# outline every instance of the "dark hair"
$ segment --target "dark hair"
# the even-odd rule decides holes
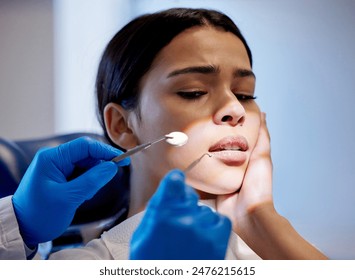
[[[246,41],[242,35],[239,29],[229,17],[222,13],[214,10],[182,8],[175,8],[155,13],[143,15],[133,20],[123,27],[111,40],[108,44],[103,54],[99,65],[96,83],[96,90],[98,106],[99,119],[105,135],[110,142],[114,145],[108,136],[104,123],[103,111],[106,105],[111,102],[119,104],[125,109],[130,110],[137,108],[139,97],[138,87],[140,80],[149,69],[154,59],[162,48],[169,44],[175,36],[187,29],[196,26],[211,26],[225,30],[234,34],[241,40],[245,47],[249,58],[250,63],[252,66],[252,55]]]

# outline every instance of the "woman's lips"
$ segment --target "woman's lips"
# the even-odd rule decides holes
[[[237,166],[244,164],[247,159],[247,154],[246,152],[249,148],[248,143],[245,137],[241,136],[229,136],[224,138],[223,138],[212,146],[210,147],[209,152],[214,156],[212,157],[217,158],[223,162],[228,165]]]

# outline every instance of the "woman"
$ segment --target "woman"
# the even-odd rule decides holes
[[[244,38],[237,27],[227,16],[215,11],[199,9],[172,9],[153,14],[142,16],[130,22],[112,38],[103,55],[97,77],[97,94],[100,119],[106,135],[113,145],[126,149],[151,141],[173,131],[182,131],[189,136],[188,144],[178,148],[161,143],[131,157],[131,190],[130,207],[127,220],[103,235],[101,240],[94,241],[87,248],[58,253],[57,258],[83,258],[88,251],[93,258],[127,258],[127,243],[139,220],[142,212],[164,175],[173,168],[183,169],[206,152],[213,156],[203,158],[199,164],[186,175],[187,182],[197,190],[202,200],[230,218],[232,222],[234,234],[231,238],[226,258],[305,259],[322,259],[326,257],[299,236],[289,223],[274,210],[271,187],[272,168],[268,133],[264,117],[255,101],[254,91],[256,78],[252,70],[252,55]],[[244,240],[245,245],[236,234]]]

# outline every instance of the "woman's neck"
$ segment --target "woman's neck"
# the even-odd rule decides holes
[[[148,166],[146,165],[142,166],[138,164],[131,167],[130,180],[130,197],[128,217],[130,217],[144,210],[147,203],[153,195],[158,187],[161,179],[165,174],[158,175],[154,169],[160,169],[153,165]],[[201,200],[208,200],[212,201],[216,199],[216,195],[211,194],[196,190],[198,193]]]
[[[141,168],[137,167],[131,168],[130,181],[130,196],[129,209],[128,218],[144,210],[148,201],[152,196],[156,190],[158,186],[160,180],[153,177],[151,173],[147,169]]]

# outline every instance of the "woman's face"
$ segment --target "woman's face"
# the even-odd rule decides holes
[[[129,113],[131,128],[139,144],[157,139],[164,135],[174,131],[181,131],[188,135],[189,139],[186,145],[179,147],[175,147],[163,142],[153,146],[145,151],[132,157],[132,168],[157,183],[168,171],[174,168],[184,169],[191,163],[206,153],[210,153],[212,157],[205,156],[196,167],[187,173],[187,183],[195,188],[202,194],[226,194],[234,192],[240,188],[250,155],[257,139],[260,122],[260,111],[254,100],[255,78],[251,68],[246,50],[242,42],[232,33],[210,27],[194,27],[183,32],[177,36],[165,47],[158,53],[150,69],[142,79],[140,83],[140,99],[139,108],[141,119],[133,112]]]

